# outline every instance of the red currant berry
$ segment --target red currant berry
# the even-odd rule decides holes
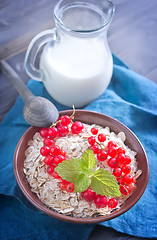
[[[50,155],[49,155],[45,157],[44,162],[46,165],[49,165],[53,164],[53,157]]]
[[[122,173],[122,172],[121,168],[117,167],[118,168],[114,168],[113,171],[113,175],[116,177],[120,177]]]
[[[109,141],[107,147],[108,148],[112,147],[116,147],[117,146],[115,142],[113,141]]]
[[[53,146],[54,144],[54,143],[53,139],[47,138],[46,139],[45,138],[43,142],[44,144],[45,145],[49,147]]]
[[[91,127],[91,132],[94,136],[95,135],[98,133],[98,129],[94,127],[92,129]]]
[[[81,133],[84,127],[82,123],[79,121],[77,121],[73,123],[71,127],[71,130],[73,134],[77,134]]]
[[[118,165],[118,160],[117,162],[116,158],[110,158],[108,161],[108,163],[109,167],[114,168],[116,168]]]
[[[115,157],[117,153],[117,151],[115,147],[113,146],[114,147],[110,147],[108,150],[108,155],[111,157]]]
[[[112,209],[117,207],[118,203],[117,199],[116,198],[112,198],[110,199],[109,199],[108,203],[108,207]]]
[[[55,172],[55,169],[52,174],[53,177],[57,179],[61,179],[61,178],[58,173]]]
[[[134,192],[136,189],[137,188],[135,183],[131,182],[133,183],[131,183],[128,185],[130,189],[131,192]]]
[[[47,168],[47,173],[52,174],[53,174],[55,166],[52,165]]]
[[[66,126],[62,126],[58,128],[59,136],[62,137],[66,136],[69,132],[69,128]]]
[[[69,183],[68,185],[67,183],[66,190],[68,192],[73,192],[74,190],[74,184],[73,183]]]
[[[89,148],[94,151],[92,152],[95,154],[97,154],[99,152],[99,148],[98,145],[94,145]]]
[[[59,117],[57,121],[57,126],[56,124],[57,128],[57,129],[62,126],[62,117]]]
[[[70,182],[64,179],[61,179],[62,183],[66,184],[66,185],[70,183]]]
[[[94,201],[95,205],[99,208],[103,208],[107,206],[108,200],[107,202],[107,197],[106,196],[102,196],[99,194],[95,196]]]
[[[96,141],[95,137],[91,136],[89,137],[88,138],[88,142],[90,145],[94,145]]]
[[[60,150],[61,151],[59,146],[58,145],[54,145],[56,146],[52,146],[50,149],[50,154],[51,152],[52,156],[56,156],[60,154]]]
[[[130,188],[126,185],[124,186],[120,186],[120,192],[124,195],[130,194]]]
[[[124,165],[122,168],[122,172],[126,174],[130,173],[131,169],[132,168],[128,165]]]
[[[122,153],[121,153],[117,155],[117,159],[118,163],[119,163],[123,164],[125,161],[125,155]]]
[[[106,139],[106,135],[104,133],[100,133],[98,136],[99,143],[100,142],[104,142]]]
[[[41,137],[46,138],[48,137],[48,129],[46,128],[41,128],[39,132],[41,136]]]
[[[87,201],[93,201],[96,195],[96,193],[90,188],[88,188],[88,189],[81,193],[82,198],[83,198]]]
[[[43,146],[42,148],[41,146],[40,152],[42,156],[47,156],[49,154],[50,150],[51,149],[47,146]]]
[[[123,179],[124,183],[129,184],[132,182],[133,182],[133,176],[131,174],[127,174],[123,176]]]
[[[128,192],[129,195],[131,191],[129,186],[127,185],[125,185],[125,188]]]
[[[53,163],[57,165],[63,161],[64,160],[64,156],[60,155],[58,155],[53,158]]]
[[[125,151],[123,147],[119,147],[118,149],[117,147],[117,154],[123,153],[124,155],[125,153]]]
[[[48,129],[48,135],[53,138],[56,138],[58,135],[58,129],[56,127],[52,127]]]
[[[59,184],[61,188],[61,190],[66,190],[67,184],[62,182],[59,183],[61,184]]]
[[[97,159],[100,161],[105,161],[107,159],[107,155],[108,156],[106,151],[104,150],[100,150],[97,154]]]
[[[119,177],[116,179],[119,185],[124,185],[124,182],[122,178]]]
[[[68,126],[70,124],[71,120],[69,116],[68,115],[64,115],[63,117],[62,115],[62,122],[61,122],[63,126]]]
[[[125,156],[125,162],[123,163],[128,164],[132,163],[131,162],[131,158],[129,156]]]
[[[65,157],[66,156],[66,152],[63,150],[61,150],[60,152],[60,156],[61,155]]]

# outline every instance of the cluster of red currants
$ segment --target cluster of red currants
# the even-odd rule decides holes
[[[69,125],[71,122],[71,118],[67,115],[63,115],[65,116],[61,116],[56,123],[56,126],[55,126],[48,128],[42,128],[40,131],[40,135],[44,138],[48,138],[53,139],[57,137],[62,137],[66,136],[69,132]],[[81,133],[84,127],[82,123],[80,121],[76,121],[72,123],[71,128],[71,133],[73,134],[77,134]]]
[[[106,137],[104,133],[98,133],[98,129],[94,127],[92,129],[91,127],[91,132],[94,136],[90,136],[88,139],[89,144],[91,145],[90,147],[97,156],[98,161],[103,161],[107,160],[108,166],[112,168],[112,172],[113,174],[116,178],[120,186],[120,190],[123,195],[125,195],[129,194],[135,190],[136,188],[136,181],[132,174],[131,167],[130,165],[131,161],[130,157],[125,154],[125,149],[121,147],[118,147],[116,143],[113,141],[109,141],[107,145],[106,149],[99,149],[100,142],[101,143],[102,143],[106,141]],[[96,143],[96,136],[97,136],[98,143]]]
[[[100,194],[96,194],[90,187],[88,189],[81,193],[82,198],[86,199],[85,200],[89,202],[94,201],[95,204],[97,208],[103,208],[107,206],[108,204],[108,207],[112,209],[116,207],[118,204],[118,202],[116,198],[111,198],[108,200],[109,199],[105,196],[101,196]]]
[[[61,180],[60,186],[62,190],[66,190],[69,192],[73,192],[74,190],[74,184],[66,181],[67,180],[62,180],[62,178],[55,172],[55,168],[58,164],[67,159],[65,151],[60,149],[59,145],[55,145],[55,139],[58,137],[62,137],[66,136],[69,132],[69,125],[71,122],[71,118],[67,115],[66,115],[59,118],[56,124],[56,128],[55,126],[48,128],[41,128],[39,133],[44,140],[43,141],[44,145],[45,146],[41,147],[40,152],[42,156],[45,156],[44,161],[44,163],[48,166],[47,171],[47,172],[55,178]],[[82,131],[84,127],[82,123],[78,121],[75,122],[71,124],[71,133],[74,134],[78,134]]]

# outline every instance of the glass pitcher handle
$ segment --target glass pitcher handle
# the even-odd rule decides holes
[[[32,78],[39,81],[42,81],[41,77],[41,73],[40,70],[35,67],[36,58],[38,53],[40,50],[42,46],[51,41],[56,41],[56,30],[55,28],[53,29],[49,29],[42,32],[35,36],[30,43],[26,52],[25,59],[25,68],[28,75]]]

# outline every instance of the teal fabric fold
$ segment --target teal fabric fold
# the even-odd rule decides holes
[[[112,220],[100,224],[102,225],[116,229],[117,231],[146,238],[157,238],[157,214],[155,208],[157,204],[157,163],[156,165],[157,149],[156,145],[157,141],[157,85],[151,81],[132,71],[122,62],[118,58],[114,57],[114,67],[112,79],[110,84],[104,93],[96,100],[83,109],[95,111],[106,114],[120,121],[132,130],[140,140],[144,147],[148,157],[150,169],[150,176],[148,186],[141,198],[134,207],[124,214]],[[23,195],[18,187],[14,176],[13,167],[13,157],[16,146],[21,136],[29,126],[25,121],[23,117],[23,102],[20,96],[13,107],[2,122],[0,126],[0,216],[0,239],[20,239],[39,240],[56,239],[64,240],[68,239],[75,240],[82,240],[87,239],[91,231],[94,229],[95,225],[78,225],[62,222],[45,215],[32,206]],[[29,89],[36,95],[45,97],[54,103],[58,110],[63,110],[68,108],[58,103],[49,96],[42,83],[31,79],[28,84]]]

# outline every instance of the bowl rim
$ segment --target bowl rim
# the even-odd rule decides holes
[[[109,220],[110,220],[123,214],[126,212],[136,204],[139,200],[143,194],[147,186],[149,177],[149,164],[147,156],[144,148],[142,144],[135,134],[125,125],[116,119],[109,116],[105,114],[94,111],[78,109],[76,109],[74,114],[79,113],[87,113],[95,114],[98,116],[112,120],[125,129],[133,136],[139,144],[142,150],[145,157],[145,163],[147,167],[146,170],[145,177],[146,177],[144,182],[142,186],[139,191],[138,196],[134,198],[132,202],[124,207],[114,211],[110,214],[103,216],[94,217],[88,218],[78,218],[61,214],[47,207],[41,201],[41,205],[33,199],[27,191],[25,187],[22,182],[17,166],[18,156],[20,149],[21,146],[25,137],[28,133],[30,131],[34,128],[37,130],[41,129],[38,127],[30,126],[24,133],[19,140],[19,141],[16,147],[13,160],[13,164],[14,174],[18,185],[22,192],[29,201],[39,210],[50,216],[63,221],[80,224],[91,224],[103,222]],[[74,110],[65,110],[58,113],[61,115],[71,115],[73,111]],[[30,190],[31,192],[31,187]]]

